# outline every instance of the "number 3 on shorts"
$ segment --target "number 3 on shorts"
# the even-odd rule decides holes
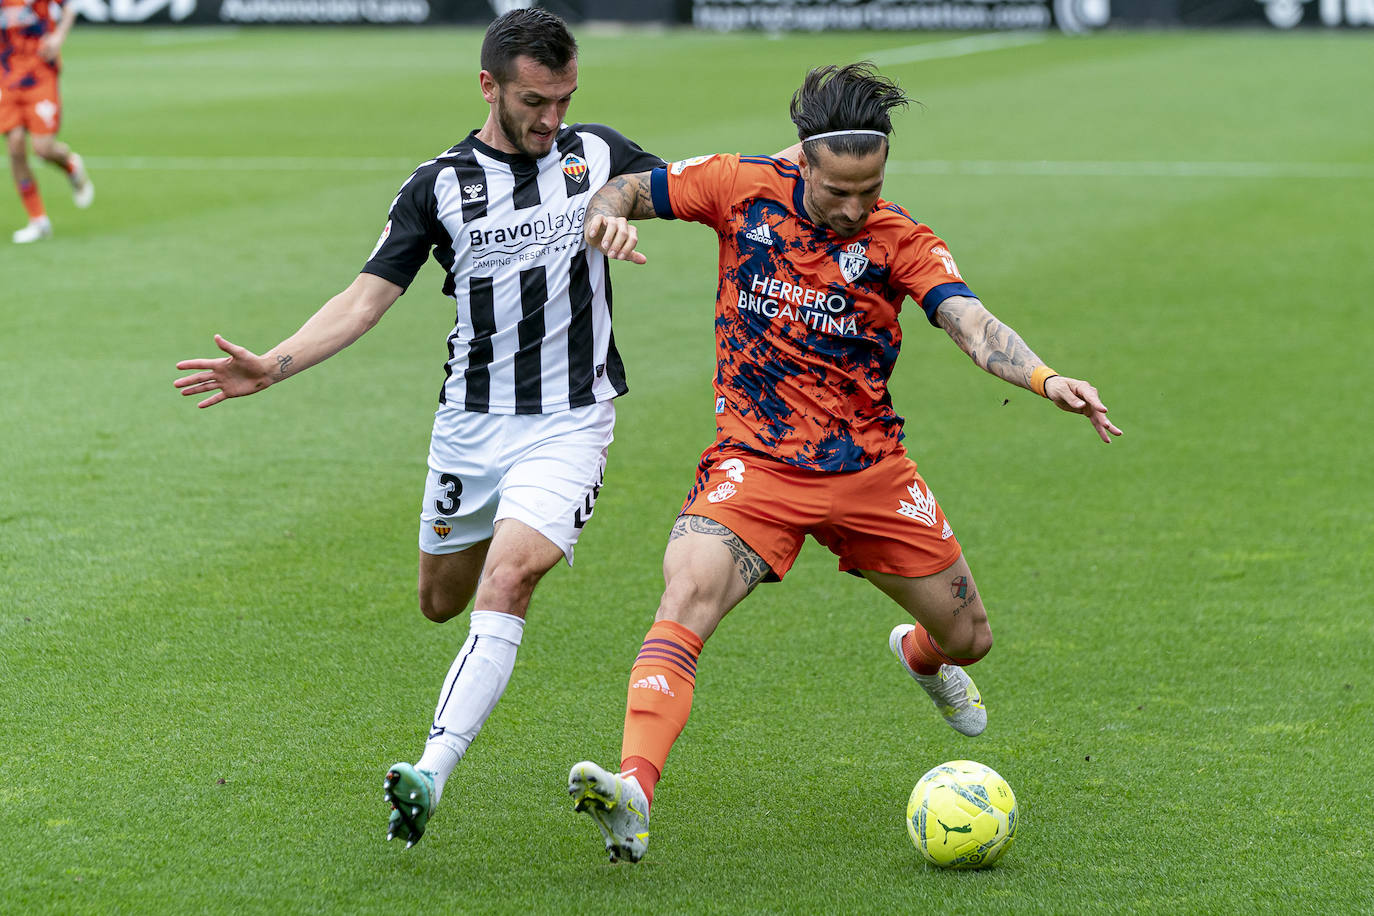
[[[438,478],[438,483],[443,489],[443,495],[434,501],[435,510],[442,515],[450,515],[455,514],[461,504],[462,484],[458,477],[450,473],[443,473]]]

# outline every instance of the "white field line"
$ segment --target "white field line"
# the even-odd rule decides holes
[[[1161,161],[1094,161],[926,160],[922,161],[890,161],[886,168],[891,174],[1098,178],[1137,178],[1148,177],[1228,179],[1322,179],[1327,180],[1374,179],[1374,163],[1327,162]],[[316,171],[385,173],[402,177],[409,174],[423,160],[396,158],[300,157],[164,157],[160,156],[108,157],[88,156],[85,160],[93,171],[295,172]]]
[[[1038,33],[1016,32],[1000,32],[990,34],[938,41],[875,51],[859,57],[872,62],[879,67],[964,56],[972,54],[1041,43],[1046,40],[1045,35]]]

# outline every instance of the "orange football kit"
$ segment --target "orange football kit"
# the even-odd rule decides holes
[[[0,134],[23,125],[31,134],[50,135],[57,133],[61,119],[61,103],[58,85],[60,61],[46,61],[38,54],[42,38],[55,31],[62,7],[50,0],[0,0]]]
[[[778,579],[792,566],[807,533],[837,554],[842,571],[870,570],[911,577],[935,574],[956,561],[962,551],[945,516],[902,445],[903,419],[893,409],[887,386],[899,352],[902,332],[898,320],[905,298],[919,303],[932,325],[938,305],[951,296],[971,296],[943,240],[897,205],[880,199],[859,234],[843,239],[806,217],[800,168],[787,160],[719,154],[658,169],[651,174],[652,199],[658,216],[705,223],[715,229],[721,242],[716,317],[716,441],[704,454],[682,512],[708,517],[726,526],[757,552]]]

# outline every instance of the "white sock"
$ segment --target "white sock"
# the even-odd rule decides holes
[[[451,667],[439,696],[432,728],[422,756],[415,766],[432,773],[435,783],[435,805],[442,793],[444,784],[496,706],[509,680],[523,632],[524,620],[514,615],[493,611],[473,611],[470,615],[469,635]]]

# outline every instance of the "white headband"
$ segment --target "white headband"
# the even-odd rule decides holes
[[[804,138],[803,142],[808,142],[816,140],[839,136],[854,135],[867,135],[878,136],[886,138],[888,135],[882,131],[863,129],[853,129],[849,130],[839,130],[817,134],[810,137]]]

